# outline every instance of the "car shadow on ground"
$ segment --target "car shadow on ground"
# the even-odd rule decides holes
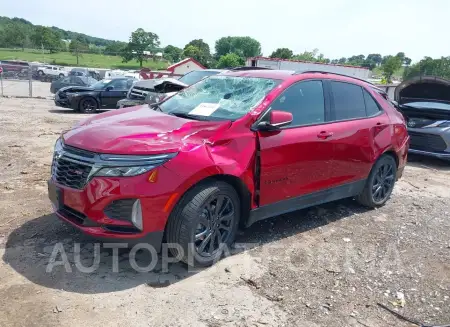
[[[177,282],[198,273],[201,269],[193,269],[182,263],[171,263],[164,265],[163,257],[159,254],[156,266],[152,271],[143,272],[136,270],[136,265],[142,268],[150,265],[152,257],[147,250],[138,251],[134,260],[130,260],[131,249],[118,249],[117,267],[114,267],[113,250],[104,247],[104,243],[89,238],[74,228],[63,223],[52,213],[29,221],[13,231],[8,237],[3,259],[9,266],[32,282],[46,287],[84,294],[105,293],[128,289],[144,284],[153,287],[164,287]],[[231,249],[232,255],[250,248],[255,247],[310,230],[350,216],[356,213],[368,210],[356,204],[354,200],[347,199],[299,211],[258,222],[247,229],[239,231],[236,242],[241,246]],[[79,266],[89,267],[94,264],[92,273]],[[78,259],[75,254],[76,245],[80,248]],[[52,256],[54,258],[57,265],[50,265]],[[64,266],[65,260],[65,255],[68,265]],[[98,261],[96,267],[95,257]]]
[[[62,109],[49,109],[48,112],[58,114],[76,114],[80,115],[83,114],[83,113],[76,111],[72,109],[60,108]],[[110,110],[103,110],[98,109],[96,113],[101,113],[109,111]]]

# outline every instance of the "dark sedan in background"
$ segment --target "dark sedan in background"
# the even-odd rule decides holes
[[[88,87],[98,82],[98,81],[91,77],[81,76],[70,76],[55,80],[51,83],[50,90],[51,93],[55,94],[59,89],[70,86],[79,86]]]
[[[70,86],[62,88],[55,94],[55,103],[57,106],[70,108],[83,113],[93,113],[100,109],[115,109],[118,101],[126,96],[127,92],[132,86],[136,79],[119,77],[119,78],[101,80],[89,87],[77,86]]]

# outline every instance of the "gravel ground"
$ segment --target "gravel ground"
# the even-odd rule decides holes
[[[0,85],[0,88],[3,87],[3,90],[0,89],[0,94],[6,97],[10,96],[15,97],[29,97],[29,80],[6,80],[4,79]],[[50,91],[50,82],[44,82],[33,80],[32,83],[32,96],[35,97],[46,98],[50,98],[53,96]]]
[[[386,206],[377,210],[368,210],[359,206],[352,200],[339,201],[260,222],[240,232],[234,254],[208,269],[193,271],[178,263],[169,265],[168,272],[158,265],[152,272],[141,273],[132,269],[129,250],[120,250],[118,272],[114,272],[112,250],[101,247],[97,269],[89,274],[81,272],[77,265],[91,266],[96,248],[95,242],[63,224],[52,214],[46,192],[46,181],[49,175],[53,144],[59,134],[84,116],[70,111],[57,110],[49,100],[0,98],[0,205],[0,326],[196,326],[200,327],[239,326],[412,326],[377,306],[378,301],[409,317],[425,322],[439,324],[450,323],[450,234],[449,230],[450,192],[450,164],[418,157],[412,157],[403,177],[396,185],[393,196]],[[69,262],[67,266],[54,266],[52,272],[45,272],[57,243],[62,245]],[[136,262],[143,267],[149,256],[138,252]],[[81,256],[74,255],[76,244],[80,244]]]

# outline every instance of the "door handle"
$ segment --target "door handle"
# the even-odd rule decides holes
[[[321,139],[326,139],[334,135],[333,134],[332,132],[322,131],[316,136]]]

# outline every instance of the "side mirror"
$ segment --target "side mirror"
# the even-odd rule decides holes
[[[110,91],[114,89],[114,86],[108,86],[108,88],[107,86],[105,90],[107,91]]]
[[[274,131],[278,130],[282,127],[289,125],[293,120],[293,116],[292,113],[284,111],[275,110],[271,110],[269,114],[269,122],[260,122],[258,125],[258,130],[267,131]]]

